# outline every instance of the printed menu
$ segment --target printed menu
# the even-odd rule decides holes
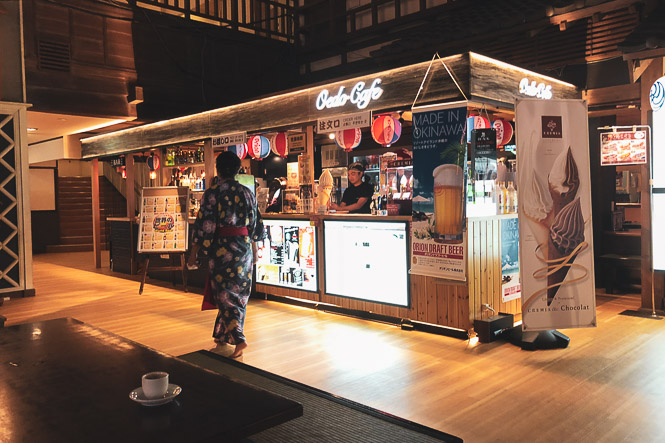
[[[309,291],[318,291],[316,241],[315,227],[310,225],[310,220],[280,220],[264,219],[266,234],[264,241],[257,243],[258,254],[256,283],[273,285]]]
[[[143,188],[142,193],[139,229],[138,252],[142,253],[161,252],[165,253],[174,252],[183,252],[187,250],[188,229],[189,191],[188,187],[157,187],[153,188]]]
[[[613,165],[644,164],[647,162],[647,142],[646,131],[619,131],[611,132],[601,133],[601,165]]]

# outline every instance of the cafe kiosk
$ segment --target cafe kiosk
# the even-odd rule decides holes
[[[468,210],[465,222],[463,255],[464,271],[459,278],[452,279],[445,275],[421,275],[411,272],[411,215],[389,215],[317,214],[315,205],[311,205],[307,214],[263,214],[268,234],[266,242],[260,245],[260,256],[255,276],[256,292],[269,298],[401,324],[405,328],[421,328],[466,338],[476,319],[486,318],[497,312],[520,315],[520,299],[506,297],[503,290],[501,238],[502,222],[516,218],[518,214],[475,213]],[[315,187],[313,170],[315,134],[334,132],[350,121],[371,121],[372,116],[388,112],[411,111],[415,101],[416,107],[451,104],[467,108],[467,114],[512,120],[515,99],[519,97],[550,98],[580,98],[580,94],[573,85],[474,53],[465,53],[372,74],[289,92],[205,112],[89,138],[82,139],[82,158],[92,160],[150,150],[162,151],[177,144],[199,143],[204,155],[203,168],[208,178],[213,177],[215,152],[225,146],[213,147],[212,140],[226,137],[235,141],[256,134],[289,130],[305,141],[299,164],[308,182],[300,185]]]

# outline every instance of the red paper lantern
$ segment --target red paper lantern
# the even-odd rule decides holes
[[[335,141],[338,146],[348,152],[356,148],[360,144],[362,137],[362,131],[358,128],[353,129],[349,129],[335,132]]]
[[[492,126],[496,131],[497,147],[502,146],[508,143],[512,139],[513,133],[513,129],[511,123],[507,121],[499,119],[492,122]]]
[[[264,136],[256,135],[258,136],[253,136],[248,139],[247,146],[250,156],[255,159],[260,160],[267,157],[270,152],[270,143],[268,139]]]
[[[271,144],[271,151],[280,157],[286,158],[288,154],[288,137],[287,133],[279,133],[272,137]]]
[[[371,132],[374,140],[385,147],[388,147],[397,141],[401,134],[401,125],[398,119],[388,115],[382,115],[375,119],[372,125]]]

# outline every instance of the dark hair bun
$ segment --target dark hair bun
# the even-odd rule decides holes
[[[229,151],[222,151],[218,156],[216,160],[216,165],[217,173],[220,177],[227,178],[233,178],[237,174],[239,170],[241,165],[241,161],[239,157],[234,153]]]

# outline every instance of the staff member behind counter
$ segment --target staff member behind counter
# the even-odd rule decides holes
[[[340,205],[334,204],[330,204],[329,208],[334,210],[349,211],[349,213],[371,214],[370,204],[374,189],[370,184],[363,181],[364,167],[361,163],[352,163],[348,169],[348,178],[349,184],[342,197],[342,201]]]

